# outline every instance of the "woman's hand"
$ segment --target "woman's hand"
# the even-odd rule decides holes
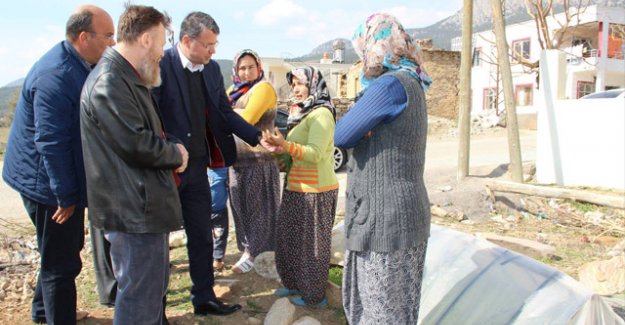
[[[284,153],[285,151],[284,146],[287,144],[278,128],[275,128],[273,133],[269,130],[264,130],[262,133],[261,145],[265,148],[272,153]]]
[[[278,128],[276,127],[272,133],[270,130],[264,130],[263,133],[263,140],[265,140],[268,144],[281,147],[285,145],[285,140],[282,135]]]

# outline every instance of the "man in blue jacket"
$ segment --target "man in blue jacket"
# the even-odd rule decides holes
[[[85,178],[79,123],[79,109],[81,89],[93,65],[97,63],[106,48],[114,44],[114,26],[110,15],[100,8],[93,6],[80,6],[69,18],[66,25],[66,40],[56,45],[32,67],[26,78],[17,105],[7,145],[3,174],[4,181],[21,194],[24,205],[36,229],[38,245],[41,257],[41,266],[32,304],[32,320],[38,323],[59,324],[76,323],[76,294],[75,279],[81,269],[80,251],[84,242],[84,210],[87,205]]]
[[[241,305],[227,305],[217,300],[213,288],[214,281],[213,268],[213,244],[211,232],[211,198],[210,187],[206,173],[207,166],[213,168],[230,166],[236,160],[236,150],[233,133],[252,146],[258,145],[261,134],[259,130],[249,124],[231,109],[225,90],[222,76],[218,64],[210,60],[215,51],[218,41],[219,27],[210,15],[200,12],[192,12],[182,21],[178,43],[166,51],[161,62],[162,86],[154,89],[153,93],[157,99],[166,132],[182,140],[189,153],[188,169],[180,177],[179,194],[182,206],[182,211],[187,240],[190,276],[192,281],[191,296],[195,314],[204,315],[228,315],[240,309]]]

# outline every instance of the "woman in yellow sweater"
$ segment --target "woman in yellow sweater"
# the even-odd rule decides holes
[[[279,132],[263,131],[263,141],[274,147],[272,151],[279,153],[287,168],[286,183],[276,227],[276,266],[284,287],[275,291],[278,296],[296,295],[290,299],[295,305],[319,307],[326,305],[328,300],[324,297],[327,281],[330,258],[331,230],[334,222],[338,190],[338,183],[333,167],[333,158],[335,119],[335,110],[330,98],[326,84],[320,72],[312,67],[304,66],[287,73],[287,79],[292,89],[292,98],[287,125],[289,130],[286,141]]]
[[[254,258],[264,251],[273,251],[275,244],[274,240],[275,221],[280,198],[279,179],[279,170],[273,157],[268,151],[260,146],[251,147],[241,140],[236,139],[237,151],[237,159],[229,171],[229,179],[230,201],[235,224],[238,249],[243,252],[241,259],[234,265],[233,271],[237,273],[244,273],[250,271],[253,267]],[[238,113],[249,123],[254,125],[261,130],[273,130],[276,113],[277,96],[274,89],[270,83],[265,80],[259,56],[252,50],[246,49],[239,52],[234,58],[233,73],[234,85],[228,89],[229,100],[234,110]]]

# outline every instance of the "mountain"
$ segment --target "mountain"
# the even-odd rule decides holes
[[[21,79],[18,79],[9,83],[2,87],[3,88],[17,87],[21,87],[23,84],[25,79],[23,78],[19,78]]]
[[[324,53],[328,53],[329,57],[332,58],[334,53],[333,44],[335,40],[340,40],[345,44],[344,59],[344,63],[351,64],[355,62],[359,59],[353,48],[351,40],[340,38],[339,39],[331,40],[324,43],[314,48],[310,53],[303,56],[285,60],[293,63],[294,62],[319,61],[323,56]]]
[[[232,75],[233,62],[232,60],[228,60],[216,59],[215,61],[219,64],[224,83],[226,89],[231,85],[233,84]]]
[[[421,28],[406,28],[406,31],[410,33],[414,39],[432,39],[434,48],[447,49],[451,49],[451,40],[456,37],[461,36],[463,11],[460,9],[453,15],[437,22],[429,26]],[[473,33],[488,30],[492,28],[492,13],[490,0],[474,0],[473,5]],[[505,6],[504,10],[505,18],[507,24],[512,24],[530,20],[531,18],[526,9],[524,0],[505,0]],[[324,43],[314,48],[309,54],[293,59],[298,61],[319,60],[324,52],[332,53],[332,44],[333,40]],[[589,0],[590,5],[599,4],[608,7],[625,7],[625,0]],[[346,44],[346,63],[353,63],[357,58],[351,45],[351,41],[343,39]],[[563,10],[562,0],[555,0],[554,11],[557,13]],[[574,6],[575,1],[571,1],[571,6]],[[581,0],[585,4],[588,0]]]

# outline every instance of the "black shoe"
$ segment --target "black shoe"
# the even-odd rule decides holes
[[[44,317],[34,317],[33,319],[32,317],[32,322],[35,324],[47,324],[46,318]]]
[[[214,315],[223,316],[231,314],[241,309],[241,305],[238,304],[230,305],[225,304],[217,300],[213,300],[215,301],[210,301],[206,304],[194,306],[194,314],[199,315]]]

